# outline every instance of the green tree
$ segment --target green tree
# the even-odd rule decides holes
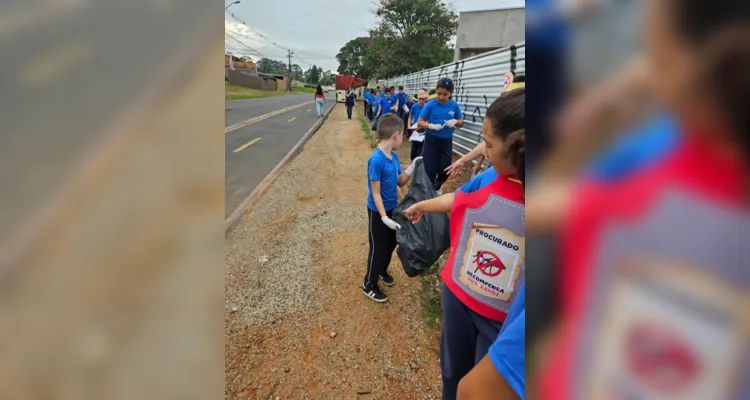
[[[263,58],[258,61],[257,66],[258,72],[264,73],[275,74],[287,74],[287,64],[281,61],[278,61],[266,58]]]
[[[291,74],[292,78],[298,80],[304,80],[304,73],[302,69],[299,65],[295,64],[292,65]]]
[[[319,84],[323,85],[324,86],[329,86],[334,84],[335,82],[335,74],[333,74],[330,70],[326,70],[326,71],[320,73],[320,77]]]
[[[365,57],[370,40],[366,37],[358,37],[347,42],[340,50],[336,57],[339,63],[338,72],[343,75],[352,75],[360,77],[369,77],[372,73],[365,64]]]
[[[382,0],[375,13],[378,21],[378,27],[370,31],[370,40],[363,62],[365,68],[370,70],[377,77],[386,78],[418,71],[434,67],[452,61],[453,50],[449,44],[450,38],[457,33],[457,15],[440,0]]]
[[[320,83],[321,75],[321,70],[317,66],[313,65],[309,72],[308,82],[312,84],[318,84]]]

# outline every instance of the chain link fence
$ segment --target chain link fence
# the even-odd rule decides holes
[[[381,87],[386,86],[403,87],[406,92],[411,95],[422,89],[434,89],[439,79],[445,77],[451,78],[454,82],[455,88],[452,98],[460,105],[464,115],[464,127],[455,130],[453,140],[453,150],[455,154],[464,155],[471,151],[480,141],[483,119],[488,107],[503,91],[505,87],[505,73],[510,72],[516,75],[525,73],[525,42],[517,44],[437,67],[379,82]]]

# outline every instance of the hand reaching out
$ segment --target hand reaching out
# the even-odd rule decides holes
[[[459,174],[463,171],[465,167],[465,162],[461,159],[460,159],[455,162],[445,169],[445,172],[450,176],[454,175],[455,174]]]
[[[406,210],[404,212],[405,215],[407,219],[408,219],[414,224],[418,223],[421,219],[423,215],[423,213],[419,208],[419,203],[413,205]]]

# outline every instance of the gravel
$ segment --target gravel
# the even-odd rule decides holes
[[[420,281],[408,279],[401,271],[395,270],[397,285],[389,290],[392,304],[379,305],[367,300],[358,290],[365,269],[367,245],[367,216],[365,209],[367,156],[370,152],[356,124],[346,124],[343,109],[332,111],[332,117],[308,143],[302,153],[285,168],[249,212],[243,216],[226,238],[225,262],[227,266],[225,300],[228,308],[225,347],[227,398],[255,398],[269,393],[271,382],[282,382],[272,395],[284,398],[350,398],[359,389],[373,392],[368,398],[407,398],[417,380],[426,393],[439,394],[440,379],[438,363],[423,361],[427,355],[431,361],[437,348],[436,332],[424,330],[420,322],[419,296],[409,296],[420,291]],[[253,393],[245,394],[246,388],[254,386]],[[404,343],[421,350],[411,351]],[[246,368],[252,363],[252,373]]]

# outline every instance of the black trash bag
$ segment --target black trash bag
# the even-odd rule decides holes
[[[404,211],[413,204],[434,198],[438,196],[432,184],[425,171],[421,158],[416,164],[410,187],[405,197],[393,212],[393,220],[402,226],[396,233],[397,247],[397,254],[402,263],[405,273],[410,277],[416,277],[429,269],[450,246],[449,218],[447,214],[441,213],[425,213],[418,223],[413,224],[406,218]]]

